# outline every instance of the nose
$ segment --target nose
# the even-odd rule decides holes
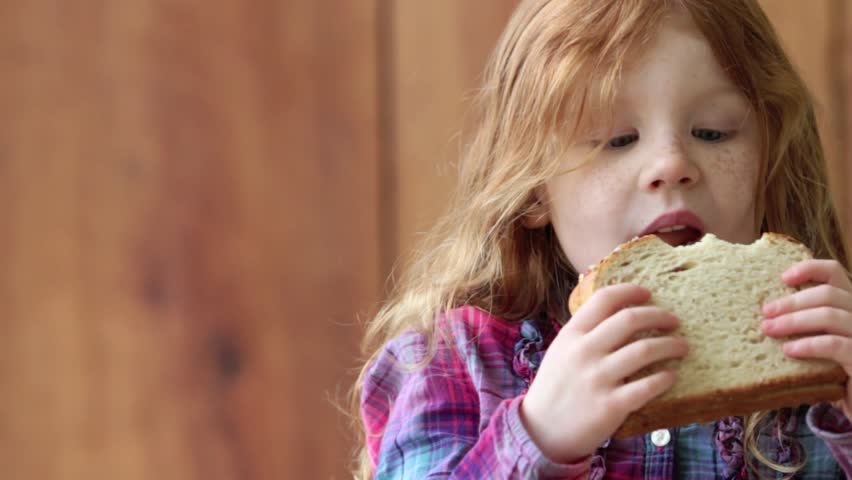
[[[700,173],[695,163],[690,159],[687,151],[676,141],[672,141],[671,143],[652,152],[648,161],[640,176],[641,187],[646,190],[653,191],[669,188],[687,188],[695,184],[700,178]]]

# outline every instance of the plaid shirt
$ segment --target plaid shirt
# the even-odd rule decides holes
[[[434,357],[422,368],[410,366],[426,358],[426,338],[421,334],[407,333],[389,342],[370,367],[364,386],[361,411],[367,434],[367,443],[376,479],[470,478],[481,479],[574,478],[658,479],[671,478],[726,478],[726,466],[714,444],[715,423],[695,424],[670,430],[671,440],[664,447],[655,447],[648,435],[606,442],[594,457],[571,464],[558,464],[548,460],[530,438],[519,417],[519,407],[532,376],[523,374],[525,365],[518,365],[518,356],[530,345],[540,345],[540,352],[532,357],[533,369],[552,338],[537,338],[522,331],[521,323],[504,321],[468,306],[451,312],[445,318],[448,335],[440,338]],[[842,413],[827,404],[819,404],[802,411],[793,435],[806,450],[807,463],[796,478],[835,479],[852,473],[852,426]],[[759,442],[764,452],[771,443],[769,437],[760,437]]]

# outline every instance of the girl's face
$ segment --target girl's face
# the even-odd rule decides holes
[[[662,24],[655,39],[628,65],[619,81],[612,125],[601,112],[592,111],[584,118],[578,140],[566,153],[561,166],[567,170],[585,164],[548,182],[546,188],[550,220],[568,259],[580,273],[607,254],[618,245],[642,234],[657,233],[670,244],[679,245],[695,241],[706,232],[731,242],[749,243],[758,237],[754,198],[760,166],[760,137],[758,125],[748,101],[725,74],[715,58],[709,45],[687,14],[676,14]],[[600,155],[589,162],[584,159],[599,143],[605,146]]]

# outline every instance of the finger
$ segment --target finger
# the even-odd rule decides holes
[[[848,310],[832,307],[816,307],[785,314],[762,321],[761,328],[765,334],[772,337],[781,337],[797,335],[811,335],[824,333],[848,337],[852,337],[852,314]]]
[[[619,284],[600,289],[593,294],[589,300],[577,312],[568,323],[571,329],[584,333],[589,332],[604,320],[624,308],[634,305],[640,305],[645,303],[651,298],[651,291],[634,284]]]
[[[833,307],[848,311],[852,311],[852,293],[835,286],[828,284],[823,284],[814,287],[808,288],[792,294],[777,299],[764,304],[762,308],[764,315],[771,318],[783,314],[800,310],[821,307]]]
[[[663,370],[653,374],[625,384],[613,390],[610,400],[614,411],[621,411],[632,412],[637,410],[642,407],[653,399],[667,391],[674,385],[676,378],[674,371],[670,370]]]
[[[824,283],[852,292],[852,283],[849,278],[848,274],[841,264],[835,260],[810,259],[800,262],[787,269],[782,275],[783,281],[791,286],[797,286],[807,282]]]
[[[602,374],[607,380],[618,382],[659,361],[684,357],[689,352],[688,344],[683,338],[671,336],[655,337],[638,340],[629,344],[607,356],[602,360],[600,366]]]
[[[789,356],[795,358],[815,358],[832,360],[844,366],[848,372],[852,367],[852,338],[836,335],[818,335],[785,342],[782,348],[784,353]]]
[[[647,306],[626,308],[604,320],[593,330],[588,335],[588,341],[594,345],[593,349],[604,352],[612,352],[625,345],[633,339],[638,333],[656,329],[667,331],[677,328],[680,322],[676,316],[658,307]]]

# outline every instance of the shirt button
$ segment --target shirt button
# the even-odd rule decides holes
[[[654,445],[658,447],[664,447],[669,443],[671,439],[671,435],[668,429],[663,429],[652,432],[651,436],[651,440]]]

